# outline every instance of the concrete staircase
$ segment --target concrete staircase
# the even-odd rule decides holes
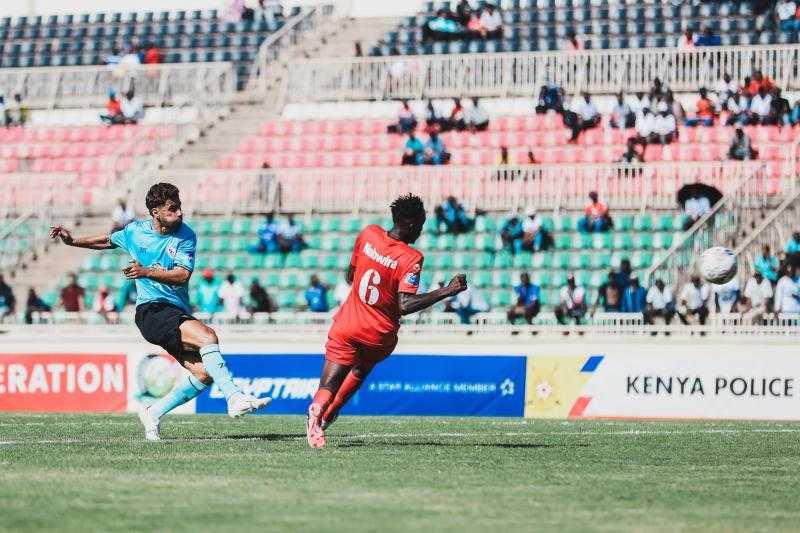
[[[343,58],[355,56],[356,44],[360,42],[363,54],[367,55],[371,46],[380,40],[386,32],[399,24],[399,19],[392,17],[340,19],[335,32],[328,37],[317,42],[309,43],[307,47],[298,51],[298,57],[311,58]]]

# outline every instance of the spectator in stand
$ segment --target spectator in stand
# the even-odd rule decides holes
[[[460,324],[469,324],[472,316],[479,313],[488,311],[490,308],[482,294],[473,287],[468,287],[466,290],[451,298],[448,302],[450,309],[459,316]]]
[[[513,292],[514,303],[509,309],[507,313],[507,319],[511,324],[515,324],[518,318],[524,318],[526,323],[532,324],[533,319],[540,313],[540,287],[530,281],[530,277],[527,272],[523,272],[520,276],[520,284],[514,287]]]
[[[647,298],[647,290],[639,284],[639,280],[637,276],[632,276],[630,279],[629,285],[624,291],[622,299],[622,313],[644,313],[646,308]]]
[[[606,313],[613,313],[622,311],[621,299],[622,291],[616,282],[616,275],[613,270],[608,273],[607,280],[598,287],[598,291],[597,298],[590,312],[590,316],[594,317],[598,308],[600,308]]]
[[[448,41],[460,38],[464,32],[464,28],[459,23],[448,16],[448,11],[444,9],[439,9],[435,17],[427,21],[423,25],[422,30],[423,40],[428,41]]]
[[[715,310],[722,314],[729,314],[736,311],[735,306],[739,300],[740,286],[738,278],[736,277],[723,284],[716,284],[712,286],[714,296]]]
[[[450,159],[450,155],[447,151],[443,139],[439,136],[438,131],[434,130],[430,132],[428,141],[425,143],[424,158],[424,163],[431,165],[440,165],[447,164]]]
[[[626,258],[621,260],[618,272],[617,271],[614,275],[615,284],[620,288],[620,291],[624,291],[630,284],[630,280],[634,277],[630,260]]]
[[[135,219],[135,214],[132,208],[128,207],[125,198],[120,198],[112,213],[112,224],[111,233],[122,229]]]
[[[466,24],[467,32],[468,37],[472,39],[487,39],[487,31],[481,21],[481,14],[480,9],[472,13]]]
[[[700,276],[692,275],[690,283],[685,284],[680,294],[677,312],[679,317],[684,324],[689,324],[696,317],[701,325],[705,325],[709,312],[708,307],[708,303],[710,295],[710,290],[707,284],[702,284]]]
[[[729,159],[741,161],[750,160],[758,159],[758,152],[752,148],[751,140],[741,127],[737,127],[736,129],[730,145],[728,155]]]
[[[61,307],[66,311],[72,313],[82,312],[84,309],[84,305],[85,289],[78,284],[76,274],[70,272],[69,277],[69,283],[61,290],[60,299]]]
[[[342,305],[350,294],[352,288],[351,284],[347,279],[347,273],[345,272],[341,278],[340,278],[335,287],[333,297],[337,305]]]
[[[616,96],[616,102],[612,111],[610,122],[611,127],[622,129],[634,127],[636,117],[629,104],[625,102],[623,93],[619,92]]]
[[[33,287],[30,287],[27,298],[24,320],[26,324],[34,324],[34,314],[40,315],[42,313],[49,313],[51,310],[50,306],[45,303],[38,295]],[[2,316],[0,316],[0,322],[2,322]],[[0,289],[0,293],[2,293],[2,289]]]
[[[740,93],[736,93],[729,98],[726,107],[728,113],[728,117],[726,121],[726,126],[736,125],[741,126],[748,125],[751,121],[751,116],[747,99],[743,97]]]
[[[8,122],[8,118],[6,112],[7,106],[5,102],[5,96],[0,93],[0,120],[2,121],[2,125],[7,127],[9,126]]]
[[[422,165],[425,161],[425,147],[421,140],[416,135],[414,131],[410,131],[405,146],[401,164],[404,165]]]
[[[628,104],[635,116],[637,116],[646,108],[650,108],[651,104],[649,97],[643,93],[639,92],[632,97],[628,100]]]
[[[198,311],[212,315],[221,310],[221,303],[219,291],[220,289],[220,283],[216,278],[212,269],[208,268],[203,270],[201,279],[197,287],[194,297],[195,306]]]
[[[699,98],[696,104],[696,112],[694,118],[685,118],[685,125],[693,127],[701,124],[708,127],[713,126],[715,115],[715,107],[712,101],[708,98],[707,91],[704,87],[699,90]]]
[[[482,26],[486,32],[485,37],[487,39],[499,39],[503,36],[502,17],[499,10],[493,4],[486,4],[481,11],[481,17],[480,21]]]
[[[29,113],[29,108],[22,100],[21,94],[16,93],[13,98],[13,99],[5,108],[6,125],[11,127],[18,126],[24,126],[28,119]]]
[[[124,115],[122,114],[121,105],[117,99],[115,91],[110,91],[108,100],[106,104],[106,113],[100,115],[100,119],[105,123],[111,125],[124,123]]]
[[[711,210],[711,206],[709,198],[696,192],[685,201],[684,209],[687,219],[684,224],[684,230],[688,230],[690,228],[707,213]]]
[[[573,107],[573,111],[577,116],[577,120],[571,125],[572,135],[568,142],[577,142],[579,134],[583,131],[597,127],[600,123],[601,117],[596,107],[592,101],[588,92],[583,92],[581,98]]]
[[[122,55],[118,44],[114,43],[112,46],[112,50],[111,53],[105,56],[105,63],[108,65],[117,65],[121,61]]]
[[[513,213],[502,225],[499,231],[503,245],[503,248],[509,250],[513,255],[522,250],[523,234],[523,222],[517,214]]]
[[[657,142],[663,145],[670,144],[677,139],[678,132],[675,117],[668,110],[666,102],[659,102],[659,113],[655,118],[653,131],[652,135]]]
[[[125,69],[130,69],[138,67],[141,63],[136,47],[132,45],[128,44],[126,48],[125,54],[120,58],[119,62],[119,66]]]
[[[662,319],[665,324],[669,325],[675,313],[675,306],[671,289],[665,286],[663,280],[657,279],[654,285],[647,291],[646,304],[644,315],[644,319],[647,324],[654,324],[657,318]]]
[[[456,8],[456,15],[458,22],[464,26],[467,26],[468,23],[474,15],[475,13],[469,1],[467,0],[460,0]]]
[[[800,100],[797,100],[792,108],[790,115],[790,122],[793,127],[799,123],[800,123]]]
[[[92,307],[94,312],[101,316],[106,323],[118,323],[118,316],[116,312],[114,299],[110,294],[108,288],[104,286],[100,286],[95,296]]]
[[[705,46],[721,46],[722,42],[720,36],[714,34],[710,26],[706,26],[703,30],[702,34],[696,38],[694,42],[694,46],[698,47]]]
[[[280,249],[284,253],[297,253],[303,250],[307,246],[302,235],[300,226],[296,221],[293,214],[289,214],[286,220],[277,226],[277,236]]]
[[[272,313],[278,310],[276,303],[263,286],[261,286],[257,278],[253,278],[249,290],[249,304],[248,309],[250,313]]]
[[[446,125],[446,120],[440,113],[431,100],[429,100],[426,107],[426,132],[437,131],[441,131]]]
[[[665,98],[669,91],[668,87],[658,76],[653,79],[652,85],[650,89],[649,96],[651,103],[652,104],[656,103],[662,99]]]
[[[583,49],[582,44],[578,40],[575,32],[571,30],[567,32],[566,38],[563,44],[562,50],[567,51],[579,51]]]
[[[764,76],[760,70],[755,70],[750,78],[745,79],[749,94],[751,97],[757,94],[762,87],[767,93],[771,93],[775,91],[776,87],[772,80]]]
[[[513,160],[507,146],[500,146],[500,153],[497,160],[497,166],[510,166],[514,164]]]
[[[143,63],[150,65],[157,64],[161,63],[161,51],[159,47],[154,43],[150,43],[147,48],[144,57]]]
[[[447,120],[445,131],[453,130],[464,131],[467,126],[465,119],[465,112],[462,104],[459,98],[454,98],[454,104],[450,114]]]
[[[16,307],[16,300],[12,289],[4,280],[2,274],[0,274],[0,323],[2,323],[6,317],[14,315]]]
[[[788,266],[784,274],[776,284],[774,298],[774,310],[776,315],[780,313],[789,314],[796,314],[800,313],[800,278],[798,278],[798,268],[795,266]]]
[[[597,192],[593,191],[589,193],[590,202],[585,206],[585,216],[578,220],[578,230],[582,232],[604,232],[612,227],[612,221],[609,212],[608,206],[604,203],[599,201]]]
[[[259,240],[257,245],[249,247],[250,253],[274,253],[280,251],[280,244],[278,238],[278,226],[274,219],[274,213],[269,212],[266,216],[266,219],[259,228],[257,233]]]
[[[538,252],[546,249],[549,242],[549,236],[544,226],[544,220],[537,212],[535,207],[532,206],[527,208],[525,220],[523,222],[523,228],[522,245],[524,249],[534,252]]]
[[[634,138],[629,138],[627,141],[626,151],[624,152],[618,162],[631,164],[634,163],[643,163],[644,159],[643,155],[636,149],[636,142]]]
[[[795,231],[785,246],[784,249],[786,260],[789,264],[800,266],[800,232]]]
[[[681,49],[689,49],[694,48],[695,44],[695,36],[693,30],[690,28],[686,28],[683,33],[678,39],[676,44],[676,48]]]
[[[530,165],[536,165],[541,163],[541,162],[537,160],[533,152],[534,151],[529,150],[527,153],[527,164]]]
[[[636,132],[636,136],[631,138],[635,144],[639,144],[645,147],[651,142],[657,142],[657,136],[655,132],[656,122],[656,118],[648,107],[644,107],[641,113],[637,114],[635,125]]]
[[[567,283],[560,291],[559,304],[555,309],[555,315],[559,323],[566,325],[569,320],[574,320],[576,325],[580,325],[583,320],[587,310],[585,299],[585,289],[577,284],[575,279],[574,274],[570,273],[567,278]]]
[[[727,105],[729,101],[734,95],[738,94],[738,87],[736,83],[732,81],[730,74],[726,73],[723,74],[723,78],[719,83],[717,94],[717,114],[723,110],[727,110]]]
[[[765,244],[762,248],[762,253],[755,260],[753,265],[755,270],[761,273],[762,276],[774,284],[778,282],[779,261],[777,257],[771,254],[770,246]]]
[[[800,31],[800,19],[799,21],[796,15],[797,11],[797,6],[795,2],[790,0],[783,0],[778,2],[775,8],[776,15],[779,22],[779,26],[782,31],[791,33]]]
[[[320,281],[318,275],[312,274],[310,280],[310,285],[305,292],[305,298],[308,309],[312,312],[317,312],[324,313],[329,311],[329,307],[327,299],[328,287]]]
[[[759,271],[754,271],[753,274],[746,284],[744,294],[744,302],[743,323],[757,325],[762,324],[767,315],[772,312],[773,290],[772,284],[769,280],[765,279]]]
[[[136,97],[133,89],[130,89],[125,95],[120,105],[121,111],[124,118],[124,122],[127,124],[137,124],[144,116],[144,110],[142,100]]]
[[[472,97],[472,107],[466,111],[465,116],[466,125],[470,130],[471,132],[487,130],[489,125],[489,118],[488,114],[482,106],[481,106],[477,97]]]
[[[245,288],[232,272],[226,276],[225,281],[220,285],[218,293],[221,301],[223,309],[227,317],[236,321],[245,320],[249,318],[245,305],[244,298],[246,294]]]
[[[665,100],[668,109],[673,116],[674,116],[677,123],[682,124],[685,122],[686,116],[685,110],[680,102],[674,98],[672,91],[668,91]]]
[[[417,119],[407,100],[402,100],[401,107],[398,113],[398,121],[396,125],[392,125],[388,128],[390,133],[397,133],[406,134],[417,128]]]
[[[563,91],[561,87],[551,82],[549,82],[541,86],[535,111],[538,114],[544,114],[551,110],[556,111],[562,109],[564,100]]]
[[[752,98],[750,102],[751,123],[766,125],[773,123],[772,106],[772,95],[768,93],[766,88],[762,85],[757,92]]]
[[[779,126],[787,125],[791,125],[790,115],[791,113],[791,108],[788,100],[782,96],[782,92],[781,89],[777,88],[771,101],[770,122],[771,124],[775,124]]]
[[[456,234],[467,233],[473,229],[475,221],[467,216],[464,206],[453,196],[449,196],[443,203],[435,208],[437,230],[438,232],[443,224],[445,228],[445,233]]]

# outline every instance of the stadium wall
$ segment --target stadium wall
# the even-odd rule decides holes
[[[628,419],[701,419],[800,420],[800,360],[793,345],[785,340],[748,339],[683,341],[632,337],[612,340],[576,339],[504,342],[473,340],[467,343],[418,338],[402,340],[395,355],[377,367],[345,412],[350,414],[381,415],[499,416],[566,419],[595,418]],[[7,342],[0,353],[0,411],[79,412],[133,412],[141,402],[148,403],[167,392],[182,369],[170,358],[146,343],[132,339],[87,344],[83,341]],[[316,388],[324,339],[270,340],[228,336],[224,346],[228,363],[246,391],[274,398],[269,414],[302,414]],[[224,413],[224,401],[215,387],[180,411],[187,413]]]

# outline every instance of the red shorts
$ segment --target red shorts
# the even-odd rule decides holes
[[[329,337],[326,346],[326,359],[335,363],[348,366],[352,366],[358,363],[365,363],[371,366],[387,358],[395,349],[397,341],[389,345],[381,346],[370,346],[350,338],[346,338],[338,337]]]

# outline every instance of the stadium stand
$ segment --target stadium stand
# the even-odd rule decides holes
[[[588,49],[661,48],[675,46],[686,28],[692,29],[698,35],[708,26],[723,46],[740,45],[797,43],[797,33],[782,31],[772,23],[771,17],[755,13],[751,2],[670,2],[666,1],[628,2],[577,0],[513,0],[509,2],[500,2],[503,24],[501,37],[488,39],[478,38],[468,39],[457,36],[448,41],[436,41],[424,38],[422,26],[437,15],[439,9],[446,8],[455,10],[456,2],[428,2],[423,10],[415,16],[405,18],[399,27],[387,33],[381,41],[370,48],[369,54],[374,56],[499,52],[548,51],[573,49],[565,42],[570,35],[575,35],[579,48]],[[481,7],[492,2],[480,2]]]

